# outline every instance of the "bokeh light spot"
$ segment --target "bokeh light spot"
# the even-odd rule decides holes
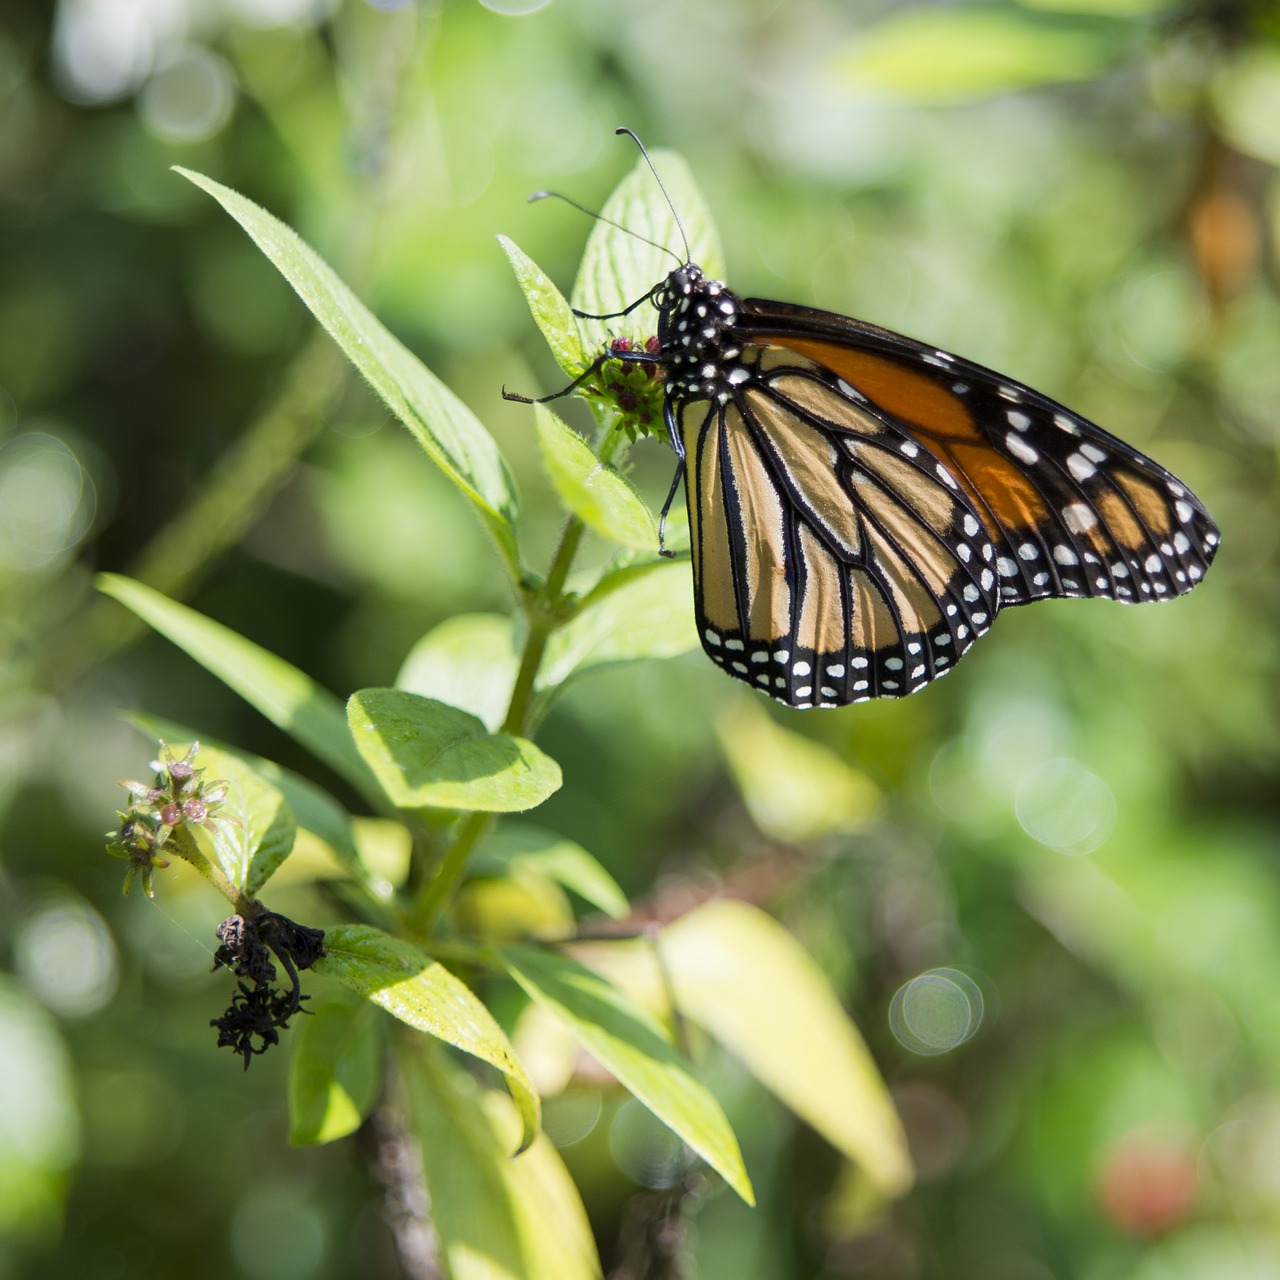
[[[609,1134],[610,1152],[621,1171],[636,1184],[652,1189],[670,1188],[678,1182],[689,1166],[689,1154],[682,1141],[639,1102],[631,1100],[622,1105],[614,1117]]]
[[[894,996],[889,1013],[890,1027],[896,1039],[911,1052],[924,1056],[933,1056],[950,1051],[972,1037],[981,1025],[983,1014],[983,998],[977,983],[956,969],[941,968],[925,972],[902,986]]]
[[[49,1015],[0,978],[0,1075],[10,1104],[0,1108],[0,1229],[7,1230],[41,1224],[53,1225],[58,1215],[56,1177],[74,1162],[78,1145],[78,1117],[74,1106],[71,1070],[66,1050]]]
[[[238,1263],[245,1275],[263,1280],[304,1280],[319,1269],[324,1259],[326,1236],[324,1221],[319,1213],[289,1189],[283,1188],[257,1189],[237,1212],[232,1225],[232,1246]]]
[[[14,949],[15,969],[35,994],[53,1011],[65,1017],[84,1017],[101,1009],[115,992],[117,976],[117,950],[103,919],[85,902],[61,893],[47,899],[27,915],[16,936]]]
[[[196,46],[189,46],[180,50],[153,74],[140,96],[139,111],[145,123],[157,136],[166,141],[184,143],[200,141],[218,134],[230,117],[235,94],[233,74],[225,60],[209,50]]]
[[[1043,762],[1022,778],[1016,794],[1015,813],[1024,831],[1036,841],[1065,854],[1082,855],[1097,849],[1106,839],[1114,825],[1116,814],[1115,798],[1107,783],[1077,761],[1066,757]]]
[[[29,571],[41,568],[74,546],[91,527],[96,511],[96,496],[93,483],[73,451],[61,439],[43,432],[27,432],[0,446],[0,561],[16,569]]]

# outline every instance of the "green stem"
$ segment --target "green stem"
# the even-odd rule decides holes
[[[177,828],[165,847],[165,852],[170,852],[186,861],[212,884],[231,904],[239,914],[247,918],[253,917],[261,908],[231,882],[216,864],[212,863],[199,848],[190,832],[182,828]]]
[[[525,604],[529,622],[518,671],[501,731],[518,736],[526,732],[532,715],[536,678],[549,638],[561,620],[565,584],[584,532],[584,525],[576,517],[570,517],[564,525],[545,583]],[[468,860],[494,820],[491,813],[471,812],[459,825],[453,841],[445,853],[436,872],[419,896],[413,911],[414,921],[424,932],[429,931],[458,885]]]

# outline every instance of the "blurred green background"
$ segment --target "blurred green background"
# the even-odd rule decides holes
[[[1151,453],[1193,487],[1223,527],[1223,551],[1201,590],[1161,608],[1060,601],[1010,613],[953,678],[901,703],[771,716],[832,749],[884,798],[878,815],[812,839],[717,738],[753,742],[741,692],[698,654],[599,674],[570,691],[540,735],[566,779],[537,820],[584,843],[635,897],[654,903],[731,888],[775,911],[825,965],[872,1046],[910,1133],[920,1184],[886,1215],[867,1222],[828,1148],[725,1061],[707,1067],[741,1139],[761,1208],[714,1195],[689,1224],[690,1273],[708,1277],[1259,1280],[1280,1275],[1280,612],[1276,454],[1280,436],[1280,24],[1272,0],[1037,0],[994,6],[783,0],[490,0],[57,0],[9,0],[0,32],[0,954],[0,1276],[315,1278],[396,1274],[366,1136],[320,1151],[287,1148],[280,1052],[243,1075],[206,1026],[227,984],[208,972],[219,901],[183,876],[160,877],[157,905],[119,896],[121,865],[102,854],[124,775],[141,776],[152,753],[117,714],[140,706],[299,768],[298,749],[162,640],[131,634],[89,587],[96,568],[138,573],[298,664],[337,693],[390,682],[413,641],[455,611],[508,608],[494,555],[461,499],[343,366],[265,259],[208,198],[168,170],[181,163],[236,187],[296,227],[490,427],[518,476],[529,562],[544,563],[559,517],[526,410],[498,394],[560,385],[494,237],[508,233],[567,289],[589,225],[567,207],[523,202],[539,186],[598,203],[635,159],[616,124],[687,155],[720,222],[735,290],[834,308],[928,339],[1038,386]],[[609,1099],[598,1121],[561,1128],[609,1269],[627,1195],[662,1176],[627,1154],[635,1116]],[[635,449],[633,478],[657,504],[670,477],[671,454],[652,442]]]

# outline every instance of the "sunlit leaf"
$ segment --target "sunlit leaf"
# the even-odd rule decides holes
[[[601,1269],[587,1215],[572,1179],[546,1136],[540,1134],[530,1149],[513,1160],[510,1155],[518,1123],[507,1098],[484,1088],[439,1052],[428,1051],[410,1055],[404,1063],[434,1224],[450,1280],[599,1280]]]
[[[325,932],[325,955],[313,965],[317,972],[329,975],[413,1028],[452,1045],[502,1071],[524,1125],[519,1149],[527,1148],[539,1128],[540,1101],[506,1037],[486,1007],[459,978],[414,945],[367,925],[336,925]]]
[[[864,1042],[816,962],[778,922],[746,903],[719,899],[690,912],[663,931],[659,944],[680,1012],[703,1027],[735,1053],[752,1073],[829,1141],[858,1164],[885,1197],[900,1195],[910,1184],[913,1176],[904,1133],[886,1089]]]
[[[510,869],[530,869],[550,878],[616,919],[624,919],[631,913],[627,898],[614,879],[597,860],[580,845],[562,836],[525,822],[504,822],[486,842],[471,867],[480,875],[491,869],[498,873]]]
[[[513,574],[519,573],[514,524],[516,504],[514,489],[508,470],[491,436],[471,411],[383,326],[319,256],[286,225],[238,193],[198,173],[179,168],[178,172],[214,197],[255,241],[392,411],[408,427],[434,462],[472,500]]]
[[[593,227],[571,297],[573,307],[589,314],[603,315],[618,312],[642,298],[686,258],[685,246],[670,208],[647,164],[641,158],[606,201],[601,213],[618,227],[599,220]],[[660,150],[650,152],[689,241],[689,257],[713,278],[724,276],[723,250],[709,208],[684,158],[672,151]],[[585,357],[596,355],[615,334],[642,340],[656,332],[656,313],[646,302],[629,316],[603,321],[580,321]],[[669,254],[636,238],[640,235],[672,250]]]
[[[396,689],[365,689],[352,696],[349,703],[350,726],[355,742],[392,802],[401,809],[441,808],[506,812],[522,811],[538,805],[562,785],[559,766],[528,740],[504,734],[489,734],[480,719],[446,704]]]
[[[195,760],[196,767],[207,771],[204,781],[225,780],[228,784],[225,800],[212,811],[208,823],[196,828],[198,841],[228,879],[248,896],[254,896],[293,848],[297,832],[296,822],[280,791],[240,759],[202,744]],[[183,754],[190,744],[170,744],[170,749]]]
[[[296,1145],[315,1145],[331,1142],[353,1133],[368,1116],[380,1092],[383,1037],[379,1017],[367,1002],[335,995],[307,1005],[308,1018],[300,1019],[294,1036],[288,1088],[291,1142]]]
[[[552,689],[573,675],[604,664],[648,658],[668,658],[698,647],[692,604],[692,587],[689,563],[682,561],[658,561],[613,572],[590,593],[578,614],[551,637],[537,680],[538,689]]]
[[[577,332],[577,322],[570,309],[569,304],[551,280],[512,240],[500,235],[498,239],[509,259],[537,324],[561,369],[571,378],[576,377],[587,364]]]
[[[588,445],[545,405],[535,405],[535,419],[544,462],[554,486],[568,509],[599,534],[624,546],[651,552],[658,548],[657,525],[647,506],[627,480],[603,464],[592,452]]]
[[[717,729],[722,750],[751,815],[762,831],[782,841],[801,843],[829,834],[864,830],[875,822],[883,808],[883,797],[877,785],[825,745],[781,727],[753,698],[743,698],[718,722]]]
[[[300,670],[226,627],[140,583],[118,575],[104,574],[97,579],[99,589],[131,610],[230,687],[266,717],[326,763],[371,800],[380,796],[378,787],[351,740],[341,704]]]
[[[647,1014],[603,978],[566,956],[524,948],[503,947],[498,953],[513,976],[531,998],[561,1019],[585,1048],[614,1074],[620,1083],[724,1177],[747,1203],[755,1201],[736,1139],[717,1101],[689,1072],[668,1039]]]
[[[498,614],[461,614],[440,623],[416,643],[405,660],[395,682],[400,689],[437,700],[477,716],[491,732],[499,728],[505,718],[518,667],[512,618]]]
[[[902,101],[929,103],[973,99],[1027,87],[1094,78],[1135,50],[1140,28],[1125,22],[1025,12],[1009,8],[950,7],[900,10],[861,32],[835,58],[835,68],[853,88],[883,92]]]
[[[572,932],[575,918],[572,907],[563,889],[551,878],[529,869],[513,868],[509,874],[498,876],[472,875],[457,892],[451,915],[457,928],[464,935],[490,941],[553,940],[565,938]]]

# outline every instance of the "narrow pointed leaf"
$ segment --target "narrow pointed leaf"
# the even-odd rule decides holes
[[[624,546],[652,553],[659,547],[656,524],[647,506],[627,480],[601,462],[582,439],[545,405],[535,405],[535,420],[544,463],[555,488],[568,509],[597,533]]]
[[[294,1036],[288,1088],[291,1144],[316,1145],[330,1142],[352,1134],[369,1115],[380,1092],[383,1039],[378,1013],[366,1002],[349,995],[334,995],[317,1004],[309,1003],[306,1009],[311,1016],[300,1020]]]
[[[351,732],[363,756],[394,804],[401,809],[441,808],[501,812],[520,811],[535,807],[561,786],[560,767],[530,741],[504,734],[489,734],[481,720],[449,705],[395,689],[366,689],[352,696],[348,709]]]
[[[687,257],[684,243],[672,212],[648,165],[641,158],[607,200],[601,213],[619,226],[598,221],[591,232],[571,299],[574,308],[597,316],[619,312],[645,295]],[[673,151],[659,150],[650,152],[689,241],[689,256],[710,276],[721,277],[724,272],[723,254],[710,211],[685,160]],[[654,308],[644,304],[629,316],[603,321],[580,321],[585,359],[590,359],[600,352],[613,334],[643,339],[657,332]],[[640,235],[669,248],[670,254],[636,239]]]
[[[562,1020],[583,1047],[596,1057],[632,1094],[711,1165],[748,1204],[755,1200],[736,1139],[716,1099],[690,1072],[658,1025],[641,1009],[599,975],[564,955],[506,946],[497,953],[529,997]]]
[[[404,1065],[435,1226],[449,1280],[600,1280],[601,1268],[587,1216],[576,1187],[551,1143],[541,1134],[525,1153],[513,1160],[509,1154],[518,1123],[508,1100],[494,1090],[486,1090],[438,1050],[413,1054]]]
[[[523,1150],[532,1142],[540,1122],[540,1100],[503,1031],[483,1003],[460,979],[420,949],[383,931],[364,925],[339,925],[325,932],[325,955],[313,966],[318,972],[329,975],[415,1029],[450,1044],[497,1068],[503,1075],[520,1114],[523,1132],[518,1149]]]
[[[492,437],[469,409],[384,327],[323,260],[292,229],[240,194],[198,173],[180,168],[176,171],[214,197],[254,240],[395,415],[406,425],[439,468],[472,500],[513,574],[519,574],[514,525],[516,502],[510,475]]]
[[[693,910],[664,930],[659,943],[680,1011],[729,1047],[758,1079],[863,1170],[885,1196],[898,1196],[910,1186],[913,1174],[904,1134],[885,1085],[864,1042],[816,963],[784,928],[760,910],[742,902],[719,900]]]
[[[326,763],[370,799],[382,800],[376,784],[352,742],[341,703],[303,672],[225,626],[133,580],[111,573],[98,576],[98,588],[124,605],[229,686],[267,718]]]
[[[625,919],[630,913],[629,903],[621,888],[605,868],[583,847],[564,837],[525,822],[506,822],[486,841],[471,868],[478,874],[531,870],[554,880],[615,919]]]
[[[573,675],[604,664],[648,658],[670,658],[699,647],[692,606],[691,566],[685,561],[659,561],[616,571],[591,592],[574,618],[552,635],[536,682],[539,690],[556,688]]]
[[[491,732],[504,721],[519,665],[516,652],[512,618],[498,614],[460,614],[441,623],[424,636],[409,653],[397,677],[396,688],[439,701],[477,716]]]
[[[498,239],[509,259],[535,320],[559,366],[569,378],[578,377],[587,363],[577,331],[577,322],[566,300],[548,276],[509,238],[500,235]]]

